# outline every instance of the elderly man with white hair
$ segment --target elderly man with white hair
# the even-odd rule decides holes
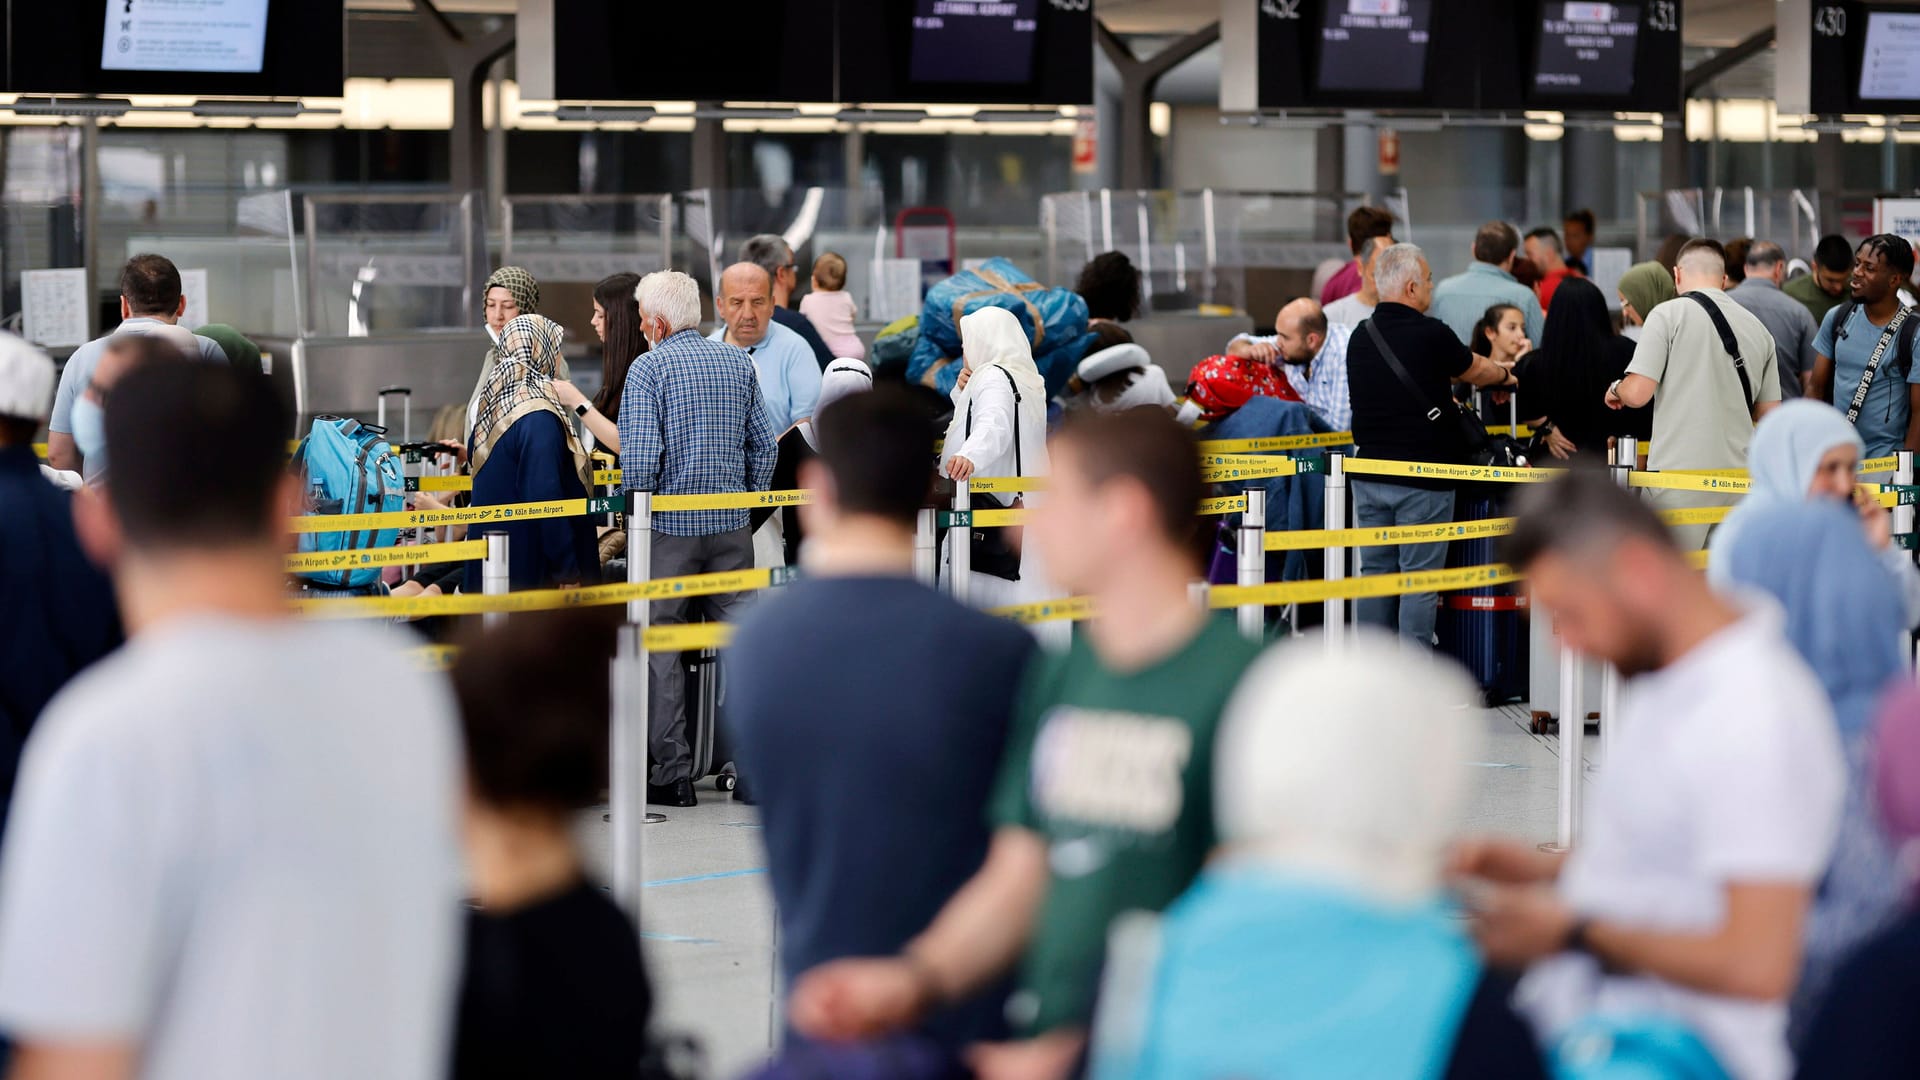
[[[745,350],[700,336],[701,304],[697,282],[683,272],[663,271],[644,276],[635,290],[641,329],[650,347],[630,368],[618,416],[624,489],[664,495],[731,493],[767,490],[777,460],[777,434],[768,416],[752,357]],[[669,512],[654,516],[650,567],[653,578],[751,569],[755,562],[747,509]],[[677,653],[654,653],[649,658],[650,761],[649,800],[675,806],[694,806],[691,748],[686,735],[685,671]],[[655,601],[651,618],[655,626],[689,622],[691,604],[699,603],[711,620],[723,620],[741,604],[744,593]]]
[[[1376,256],[1375,276],[1380,302],[1374,314],[1353,333],[1347,349],[1347,373],[1354,439],[1360,458],[1451,466],[1468,464],[1471,449],[1451,394],[1453,382],[1485,387],[1511,384],[1511,372],[1489,358],[1476,356],[1444,322],[1427,314],[1435,299],[1431,268],[1421,248],[1399,243]],[[1367,528],[1442,524],[1454,520],[1455,484],[1451,479],[1412,476],[1359,478],[1352,485],[1357,524]],[[1360,600],[1356,608],[1359,621],[1393,629],[1421,645],[1431,645],[1437,617],[1437,593]],[[1361,567],[1363,575],[1411,573],[1441,569],[1447,545],[1418,544],[1362,548]]]
[[[1319,642],[1280,645],[1249,669],[1225,714],[1215,748],[1215,807],[1223,846],[1194,885],[1160,917],[1137,915],[1115,924],[1093,1048],[1095,1076],[1117,1080],[1166,1076],[1545,1077],[1545,1069],[1528,1028],[1505,1001],[1500,980],[1490,979],[1442,879],[1449,845],[1469,801],[1469,767],[1484,740],[1477,688],[1451,661],[1404,653],[1389,636],[1374,630],[1330,656]]]
[[[1756,420],[1778,405],[1782,397],[1774,337],[1765,324],[1726,293],[1726,253],[1716,240],[1696,239],[1682,248],[1674,272],[1679,301],[1662,304],[1647,313],[1640,340],[1626,374],[1607,389],[1604,401],[1610,409],[1637,408],[1653,402],[1653,425],[1649,467],[1657,471],[1744,470]],[[1730,505],[1738,496],[1662,490],[1651,499],[1662,510]],[[1676,535],[1685,550],[1704,548],[1710,525],[1677,526]]]

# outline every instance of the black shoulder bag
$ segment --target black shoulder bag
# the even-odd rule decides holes
[[[995,528],[970,528],[970,570],[1010,581],[1019,581],[1022,549],[1023,531],[1019,525]],[[1015,405],[1012,421],[1017,476],[1024,475],[1020,430],[1021,426],[1020,407],[1022,396],[1010,372],[996,365],[1009,382]],[[1021,509],[1025,500],[1017,494],[1008,507],[990,493],[973,496],[974,509]],[[965,429],[966,436],[971,436],[973,402],[969,398]]]
[[[1742,388],[1743,396],[1749,412],[1758,404],[1750,377],[1733,331],[1724,314],[1712,300],[1698,291],[1691,291],[1682,295],[1700,305],[1708,314],[1722,343],[1724,349],[1731,358]]]
[[[1909,309],[1902,305],[1896,311],[1893,317],[1883,329],[1864,369],[1861,378],[1847,410],[1848,423],[1856,423],[1863,408],[1876,374],[1888,351],[1901,336],[1901,332],[1908,318]],[[1837,324],[1843,332],[1855,308],[1850,301]],[[1906,362],[1912,362],[1909,355]]]
[[[1498,454],[1484,424],[1478,416],[1462,408],[1449,396],[1443,405],[1432,402],[1406,370],[1371,319],[1362,323],[1388,366],[1416,401],[1426,406],[1426,419],[1435,424],[1447,423],[1447,414],[1451,413],[1461,439],[1467,449],[1469,463],[1484,466],[1500,463]]]

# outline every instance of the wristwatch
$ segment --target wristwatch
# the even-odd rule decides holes
[[[1587,918],[1579,918],[1569,928],[1564,944],[1565,951],[1587,954],[1591,956],[1596,955],[1589,939],[1589,932],[1591,928],[1591,920]]]
[[[1606,396],[1616,399],[1621,400],[1619,393],[1622,381],[1616,378],[1609,386],[1606,392]]]
[[[575,405],[574,410],[579,417],[585,418],[590,410],[590,406],[585,402]]]

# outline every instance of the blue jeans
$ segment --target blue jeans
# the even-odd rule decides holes
[[[1453,521],[1456,493],[1357,479],[1352,482],[1356,524],[1364,528],[1437,524]],[[1403,596],[1359,599],[1356,604],[1356,616],[1360,623],[1380,626],[1427,645],[1432,645],[1437,613],[1438,593],[1422,593]],[[1360,572],[1367,577],[1444,569],[1449,543],[1362,547],[1360,554]]]

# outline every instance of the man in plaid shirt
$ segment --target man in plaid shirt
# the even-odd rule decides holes
[[[746,351],[699,335],[701,312],[698,284],[686,274],[665,270],[645,276],[635,290],[642,330],[651,348],[632,364],[623,393],[618,421],[624,488],[663,496],[766,491],[777,457],[777,435],[768,419],[753,361]],[[655,513],[652,535],[651,576],[656,578],[751,569],[755,563],[747,509]],[[685,670],[677,652],[649,654],[650,802],[682,807],[694,805],[691,749],[686,734]],[[692,603],[699,603],[710,621],[729,621],[746,594],[736,593],[653,602],[652,625],[685,624]]]

